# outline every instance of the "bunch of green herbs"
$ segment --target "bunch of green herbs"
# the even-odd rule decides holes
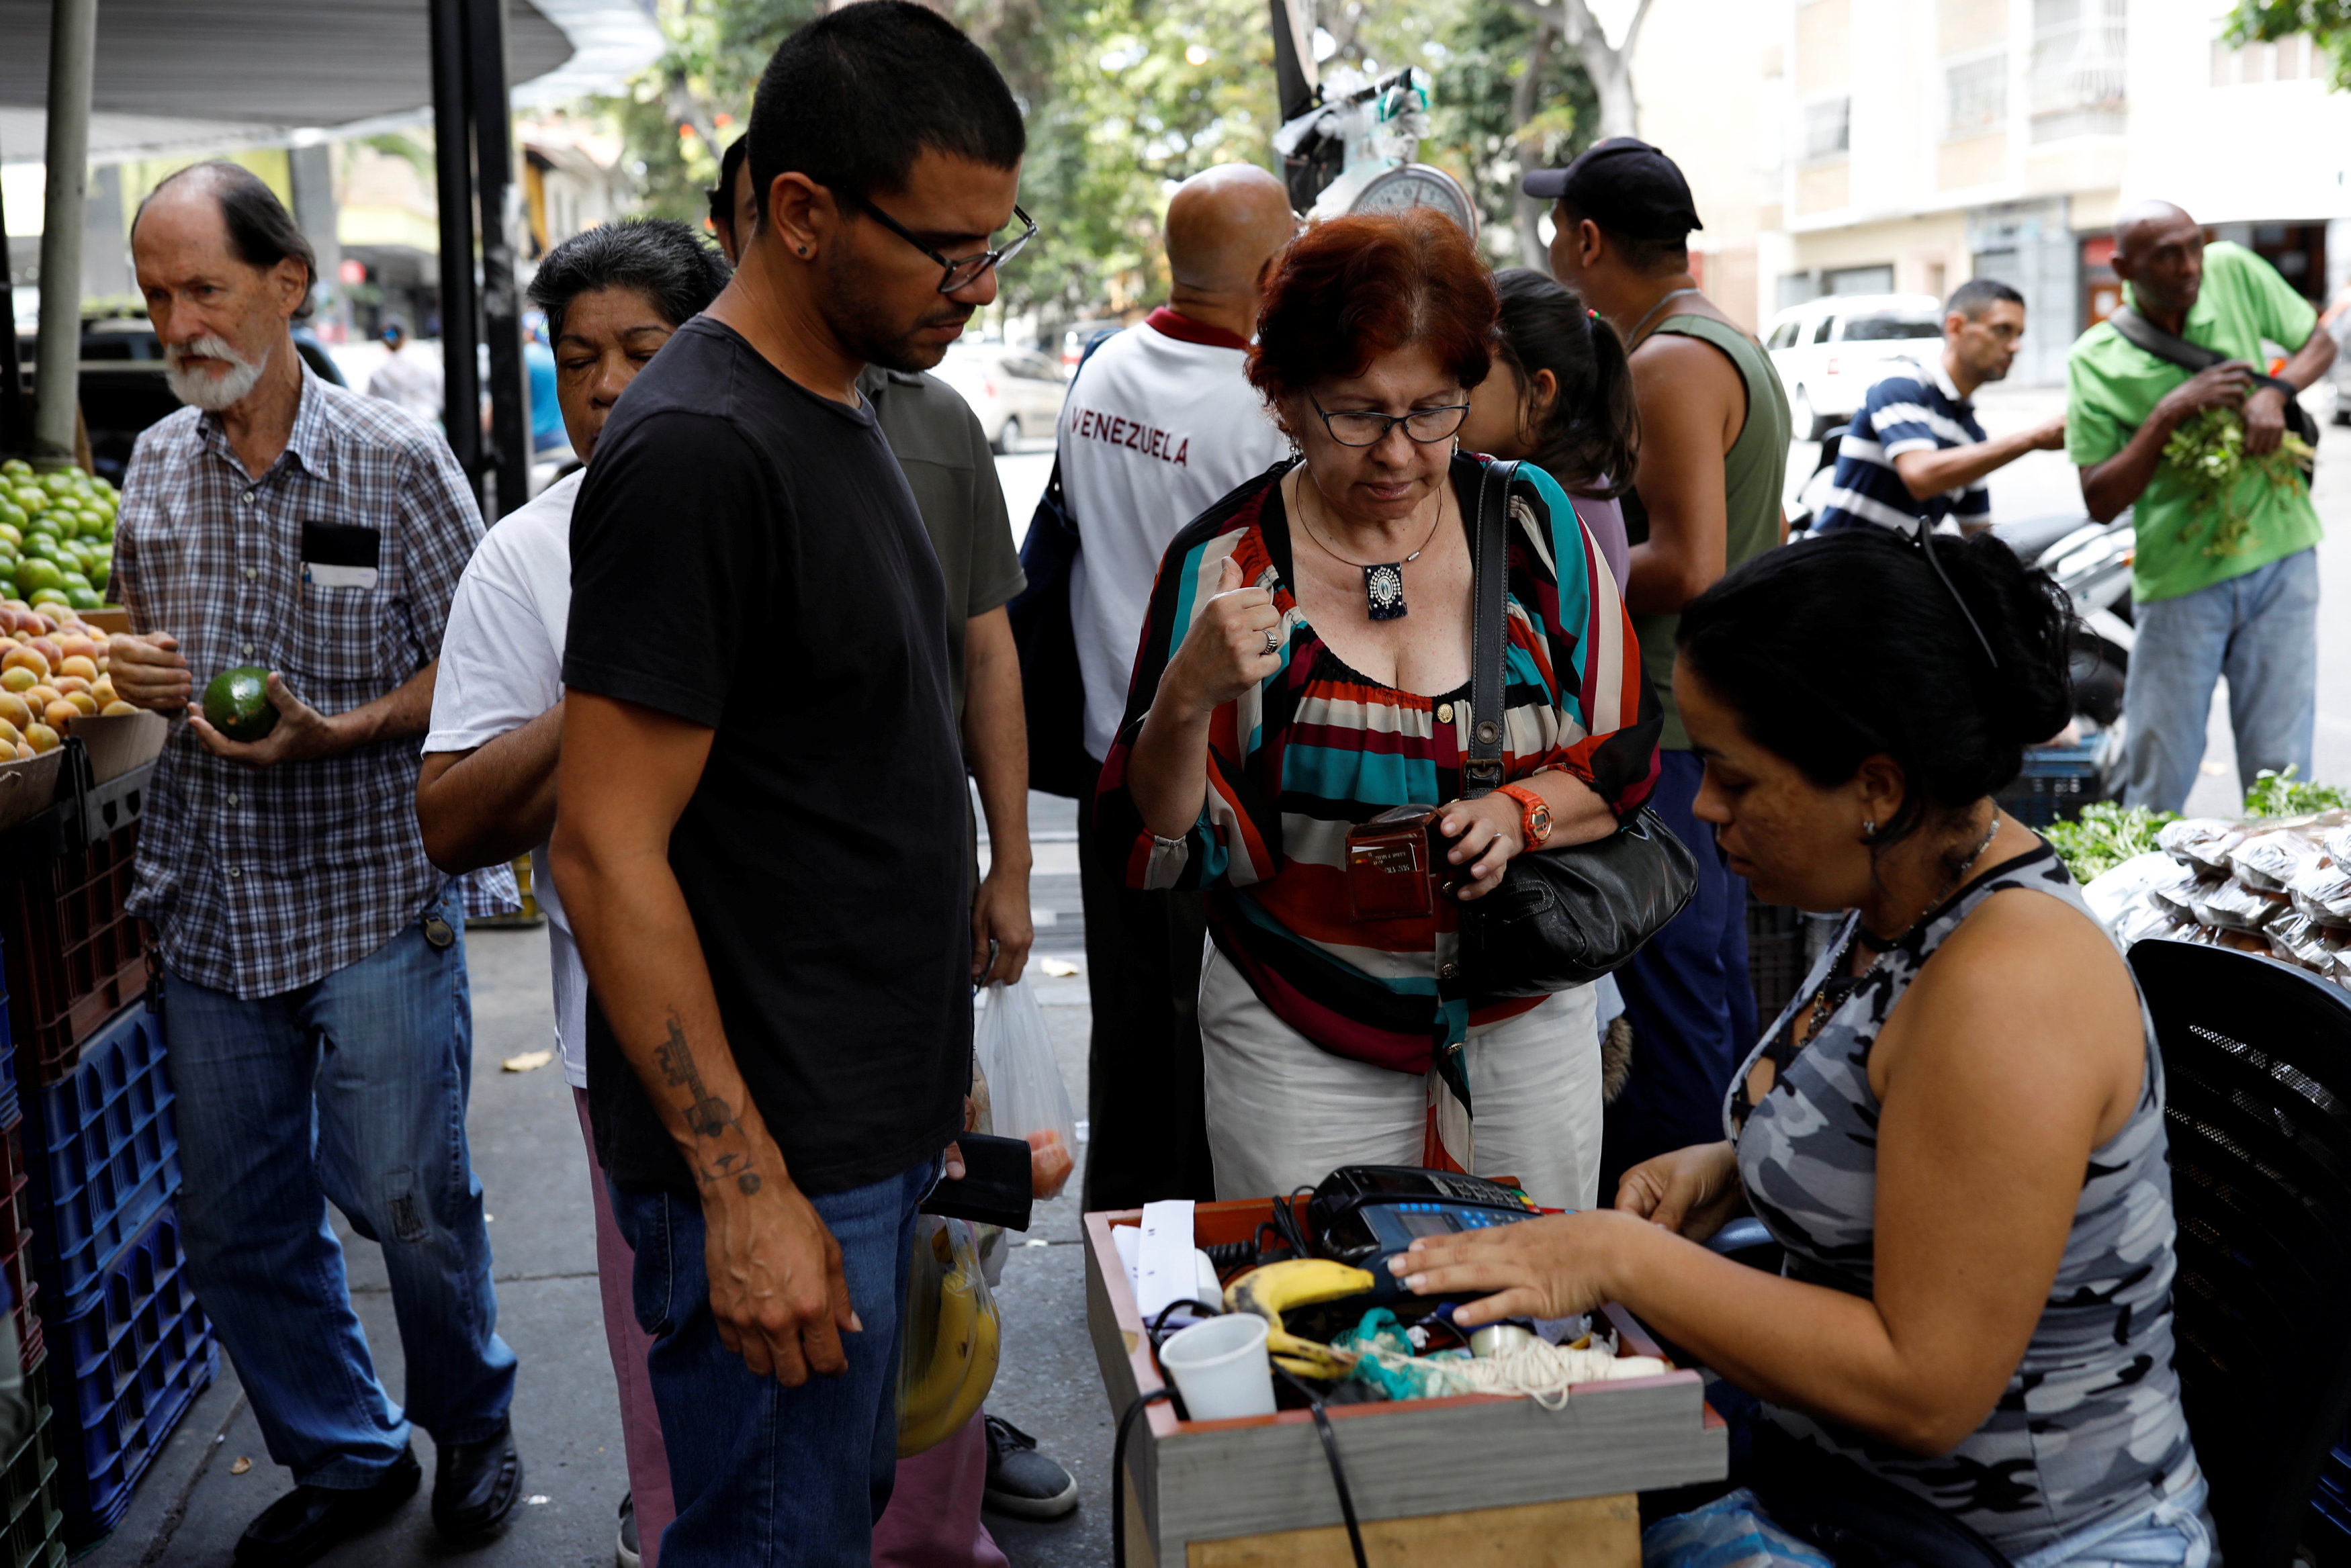
[[[2289,430],[2277,449],[2257,456],[2245,451],[2246,429],[2240,411],[2228,408],[2208,408],[2189,416],[2178,426],[2163,448],[2162,462],[2172,470],[2190,496],[2197,520],[2217,511],[2220,519],[2204,550],[2205,555],[2223,558],[2252,549],[2256,542],[2248,509],[2239,493],[2240,482],[2250,472],[2262,475],[2273,488],[2300,489],[2308,483],[2303,463],[2314,456],[2313,448]],[[2187,543],[2197,524],[2192,522],[2179,535]]]
[[[2262,770],[2244,794],[2243,810],[2248,821],[2303,815],[2351,805],[2351,793],[2335,786],[2295,780],[2297,767],[2290,764],[2283,772]]]
[[[2039,831],[2064,862],[2077,884],[2085,884],[2118,864],[2156,848],[2156,834],[2164,825],[2179,819],[2176,813],[2152,811],[2143,806],[2126,806],[2106,801],[2085,805],[2077,820],[2054,822]]]

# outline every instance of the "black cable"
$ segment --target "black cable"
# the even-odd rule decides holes
[[[1192,1298],[1180,1298],[1167,1303],[1152,1320],[1147,1326],[1147,1335],[1155,1355],[1165,1334],[1165,1325],[1167,1316],[1179,1308],[1203,1309],[1210,1317],[1226,1315],[1222,1304],[1212,1304],[1203,1300]]]
[[[1308,1244],[1294,1208],[1297,1198],[1302,1194],[1311,1199],[1315,1190],[1312,1187],[1301,1187],[1292,1190],[1286,1198],[1275,1199],[1272,1206],[1274,1220],[1278,1231],[1297,1258],[1304,1259],[1314,1255]]]
[[[1114,1437],[1112,1508],[1113,1511],[1113,1568],[1125,1568],[1123,1490],[1125,1452],[1134,1421],[1150,1404],[1170,1399],[1173,1390],[1164,1387],[1139,1395],[1121,1416]]]
[[[1274,1369],[1305,1397],[1327,1457],[1356,1568],[1368,1568],[1361,1530],[1332,1428],[1321,1397],[1287,1369],[1278,1366]]]

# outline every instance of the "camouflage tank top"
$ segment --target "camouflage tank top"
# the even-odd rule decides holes
[[[1836,1452],[1956,1516],[2015,1559],[2082,1530],[2180,1493],[2199,1478],[2173,1363],[2174,1220],[2163,1123],[2164,1076],[2150,1024],[2142,1093],[2125,1127],[2092,1154],[2058,1272],[2025,1355],[1988,1420],[1948,1454],[1926,1459],[1834,1423],[1767,1404],[1763,1415],[1794,1437]],[[1883,956],[1802,1049],[1786,1059],[1791,1025],[1843,952],[1852,919],[1735,1077],[1725,1112],[1750,1205],[1785,1250],[1784,1275],[1865,1297],[1873,1293],[1876,1134],[1881,1108],[1868,1084],[1868,1057],[1876,1036],[1921,965],[1981,902],[2005,888],[2028,888],[2061,899],[2094,919],[2064,865],[2045,845],[1989,871]],[[1766,1050],[1779,1067],[1773,1088],[1748,1110],[1743,1085]]]

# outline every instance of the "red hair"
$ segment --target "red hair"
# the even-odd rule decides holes
[[[1348,215],[1321,223],[1290,244],[1266,292],[1248,366],[1248,378],[1276,409],[1322,379],[1358,377],[1376,358],[1413,346],[1426,346],[1464,388],[1475,387],[1489,374],[1499,303],[1491,276],[1460,228],[1430,208],[1412,208],[1399,213]]]

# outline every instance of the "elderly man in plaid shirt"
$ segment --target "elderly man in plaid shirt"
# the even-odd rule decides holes
[[[137,273],[182,410],[141,436],[125,480],[113,572],[135,631],[112,644],[111,674],[127,701],[180,716],[149,798],[131,908],[154,924],[164,961],[163,1002],[184,1178],[180,1213],[193,1280],[235,1362],[273,1455],[298,1484],[250,1524],[235,1553],[239,1565],[304,1564],[399,1506],[420,1486],[411,1421],[435,1439],[434,1523],[454,1541],[477,1537],[505,1519],[522,1480],[507,1420],[517,1359],[498,1335],[482,1196],[464,1133],[472,1049],[462,889],[426,861],[412,804],[447,605],[483,527],[462,474],[440,434],[402,410],[327,384],[304,369],[289,336],[314,280],[311,250],[275,196],[249,171],[215,162],[174,174],[142,202],[131,234]],[[383,1251],[406,1358],[406,1409],[378,1381],[326,1210],[329,1199]],[[241,743],[209,725],[190,698],[220,670],[265,666],[276,722],[263,738]]]

